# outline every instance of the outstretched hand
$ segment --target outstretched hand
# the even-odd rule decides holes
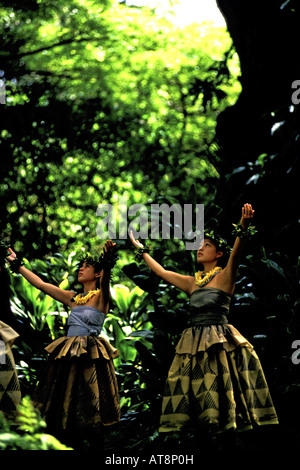
[[[254,216],[254,211],[251,204],[246,203],[242,208],[242,214],[240,222],[243,229],[245,229],[248,227],[252,220]]]
[[[104,246],[103,249],[103,259],[107,260],[107,261],[111,260],[112,257],[114,253],[114,248],[115,250],[116,243],[113,243],[112,240],[107,240],[109,241],[106,241]]]
[[[17,257],[16,253],[10,248],[8,248],[8,250],[10,253],[10,254],[6,259],[10,262],[14,261]]]
[[[136,248],[144,248],[144,245],[140,242],[134,238],[133,233],[134,232],[130,231],[130,239],[133,244]]]

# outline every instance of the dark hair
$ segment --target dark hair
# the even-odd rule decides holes
[[[98,272],[102,270],[103,268],[103,259],[102,255],[98,258],[96,258],[90,255],[86,255],[79,261],[78,266],[78,272],[84,263],[85,262],[93,266],[95,270],[95,272]]]
[[[103,267],[103,258],[102,254],[99,258],[96,258],[88,254],[87,254],[79,261],[77,269],[77,278],[80,269],[83,265],[85,262],[93,266],[95,272],[99,272],[102,271]],[[96,288],[100,288],[100,277],[96,279]]]
[[[221,243],[218,239],[210,237],[205,235],[205,238],[211,241],[211,242],[216,248],[217,253],[219,251],[223,252],[223,255],[219,258],[218,259],[217,265],[221,267],[221,268],[225,268],[228,262],[228,261],[230,254],[230,253],[227,247],[223,242],[224,242],[223,238]]]
[[[219,258],[218,259],[218,263],[216,264],[222,268],[225,268],[227,264],[230,255],[231,249],[226,240],[220,236],[217,232],[211,229],[207,229],[204,233],[204,239],[206,239],[210,240],[213,245],[215,246],[217,251],[222,251],[223,255]],[[203,266],[199,262],[200,267]]]
[[[105,259],[102,253],[100,256],[93,256],[89,253],[88,252],[81,256],[81,258],[78,263],[77,270],[77,277],[80,268],[83,264],[85,262],[92,265],[94,267],[94,271],[96,272],[100,272],[104,269],[110,270],[110,282],[112,279],[112,269],[114,266],[117,260],[119,259],[116,251],[115,251],[111,254],[109,259]],[[96,287],[100,287],[100,278],[97,278],[96,283]]]

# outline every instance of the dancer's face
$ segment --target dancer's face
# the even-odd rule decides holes
[[[94,266],[88,263],[89,262],[84,262],[82,266],[80,268],[78,274],[78,281],[81,283],[92,281],[94,281],[99,277],[99,273],[96,273],[95,270]]]
[[[210,263],[216,261],[223,254],[221,251],[217,251],[216,247],[212,241],[208,239],[204,239],[202,243],[197,252],[197,261],[200,263],[205,263],[203,262]]]

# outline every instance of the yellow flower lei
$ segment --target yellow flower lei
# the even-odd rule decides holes
[[[98,288],[99,289],[87,291],[89,292],[88,293],[84,295],[80,293],[81,294],[77,294],[73,299],[74,300],[76,304],[81,305],[87,303],[89,299],[93,297],[95,295],[101,290]]]
[[[199,271],[196,273],[195,274],[195,281],[198,286],[200,286],[200,287],[205,285],[212,280],[213,277],[221,271],[222,271],[222,268],[220,267],[216,267],[214,268],[206,274],[205,275],[204,271]]]

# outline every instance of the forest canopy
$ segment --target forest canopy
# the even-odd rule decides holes
[[[0,150],[3,156],[0,192],[3,207],[1,229],[27,256],[42,256],[54,250],[71,249],[80,246],[87,237],[92,245],[102,244],[96,237],[96,210],[99,203],[116,203],[119,195],[127,196],[129,204],[166,200],[170,202],[208,204],[213,200],[219,175],[217,148],[214,141],[217,115],[235,102],[241,90],[239,82],[239,62],[226,27],[215,27],[212,23],[194,24],[181,28],[149,8],[129,7],[122,3],[61,0],[57,2],[31,2],[22,10],[11,5],[1,8],[4,41],[2,50],[3,70],[6,87],[6,106],[2,108]]]

